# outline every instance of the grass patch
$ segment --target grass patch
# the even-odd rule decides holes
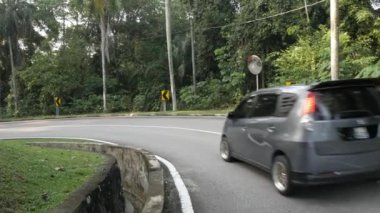
[[[56,206],[64,201],[68,195],[83,185],[86,180],[94,174],[100,164],[106,160],[104,156],[96,153],[57,149],[43,148],[26,144],[27,140],[0,140],[0,212],[44,212],[48,209]]]

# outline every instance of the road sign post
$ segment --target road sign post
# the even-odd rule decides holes
[[[59,107],[56,107],[56,117],[59,117]]]
[[[163,104],[163,111],[166,112],[166,109],[167,103],[170,99],[170,91],[168,90],[162,90],[161,93],[161,100]]]
[[[62,105],[62,101],[61,97],[55,97],[54,100],[56,111],[56,117],[58,117],[60,113],[60,106]]]
[[[259,77],[257,73],[256,78],[256,91],[259,90]]]
[[[257,56],[256,55],[252,55],[247,58],[248,68],[250,72],[256,76],[256,91],[259,90],[259,76],[258,76],[262,70],[262,63],[261,59]]]

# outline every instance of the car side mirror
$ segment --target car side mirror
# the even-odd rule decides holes
[[[235,119],[237,117],[235,112],[229,112],[227,116],[227,118],[231,119]]]

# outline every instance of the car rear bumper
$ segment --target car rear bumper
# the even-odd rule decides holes
[[[301,185],[317,185],[337,183],[363,180],[367,179],[380,178],[380,167],[376,168],[374,168],[361,170],[351,171],[336,171],[327,173],[319,174],[310,174],[293,172],[292,175],[292,181],[294,184]]]

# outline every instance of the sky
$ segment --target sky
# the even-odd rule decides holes
[[[371,4],[372,6],[375,10],[379,10],[380,8],[380,0],[371,0]]]

